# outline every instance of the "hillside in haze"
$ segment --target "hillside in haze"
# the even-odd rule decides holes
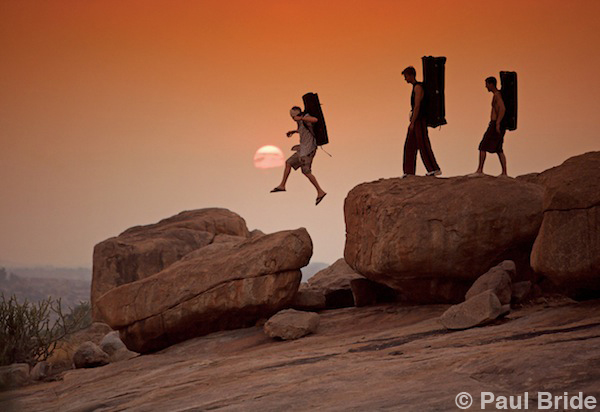
[[[23,268],[7,269],[0,267],[0,293],[7,297],[14,294],[20,302],[25,301],[36,302],[51,297],[55,299],[61,298],[63,307],[73,307],[84,301],[89,301],[89,294],[91,282],[91,270],[83,268],[78,269],[45,267],[41,268]]]

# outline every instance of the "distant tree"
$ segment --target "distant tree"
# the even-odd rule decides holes
[[[0,294],[0,366],[15,363],[27,363],[33,366],[37,362],[45,360],[52,354],[59,340],[91,323],[89,303],[85,302],[74,308],[70,308],[69,313],[64,314],[62,308],[60,299],[54,300],[50,298],[34,303],[26,301],[19,303],[14,295],[7,299],[4,294]],[[51,321],[52,316],[55,320]]]
[[[8,275],[5,268],[3,267],[1,267],[0,270],[0,282],[5,282],[7,279]]]

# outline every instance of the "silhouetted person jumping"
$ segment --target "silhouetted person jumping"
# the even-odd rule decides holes
[[[494,77],[488,77],[485,81],[485,86],[488,91],[493,93],[491,119],[487,129],[480,143],[479,148],[480,153],[478,170],[474,173],[468,176],[479,176],[483,175],[483,169],[486,157],[486,152],[493,153],[497,153],[499,158],[502,169],[501,176],[507,176],[507,169],[506,158],[503,151],[503,142],[506,129],[502,126],[502,122],[505,112],[505,106],[500,92],[497,88],[497,79]]]
[[[415,175],[416,169],[416,161],[417,151],[419,151],[423,162],[427,171],[427,176],[436,176],[442,173],[437,163],[431,147],[427,127],[427,118],[424,88],[422,82],[416,82],[416,70],[411,66],[404,69],[402,73],[406,82],[412,84],[413,88],[411,96],[411,110],[410,123],[404,148],[403,170],[404,172],[403,178],[408,176]]]
[[[296,170],[300,167],[302,172],[317,190],[316,206],[320,203],[327,193],[321,188],[311,170],[313,160],[316,154],[317,146],[312,128],[312,124],[319,120],[315,117],[311,116],[307,113],[302,113],[301,107],[293,106],[290,111],[291,118],[297,123],[297,130],[293,130],[286,133],[288,138],[297,132],[300,136],[300,144],[293,147],[292,150],[297,150],[286,162],[282,180],[280,184],[270,192],[280,192],[285,191],[286,183],[292,168]]]

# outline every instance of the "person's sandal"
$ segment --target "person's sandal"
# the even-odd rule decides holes
[[[323,199],[326,195],[327,193],[324,194],[316,198],[316,202],[315,205],[318,205]]]
[[[281,192],[285,192],[286,190],[287,189],[282,189],[278,187],[275,188],[270,191],[270,193]]]

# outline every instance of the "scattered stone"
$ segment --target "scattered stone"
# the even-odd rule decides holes
[[[532,283],[529,281],[525,281],[521,282],[517,282],[512,285],[512,296],[511,303],[520,303],[524,301],[531,295],[532,289]]]
[[[25,385],[29,382],[30,376],[30,369],[28,364],[20,363],[16,363],[9,365],[0,367],[0,389],[4,388],[17,387]]]
[[[100,348],[106,353],[110,356],[116,352],[121,349],[126,349],[125,345],[122,341],[119,336],[119,331],[113,331],[104,336],[104,337],[100,343]]]
[[[85,342],[78,348],[73,357],[73,362],[76,368],[91,368],[105,365],[109,363],[109,358],[108,354],[103,351],[99,346],[89,340],[88,342]]]
[[[57,342],[56,348],[47,360],[50,363],[52,375],[56,375],[63,371],[73,368],[73,358],[76,351],[84,342],[91,341],[98,345],[106,335],[113,330],[108,325],[102,322],[93,322],[88,328],[81,330],[69,335]]]
[[[264,331],[270,338],[277,338],[285,340],[292,340],[297,339],[312,333],[316,332],[319,324],[320,318],[318,314],[310,312],[298,311],[292,309],[288,309],[279,312],[268,320],[264,326]]]
[[[512,269],[512,273],[515,274],[515,266],[513,261],[506,261],[492,268],[487,272],[478,278],[467,292],[464,298],[467,300],[487,290],[491,290],[498,298],[502,304],[509,304],[511,301],[512,291],[510,274],[505,269],[505,267]]]
[[[43,361],[39,362],[31,369],[30,376],[32,380],[38,381],[43,379],[50,375],[51,365],[46,361]]]
[[[511,278],[511,280],[516,278],[517,272],[517,271],[515,262],[511,260],[505,260],[498,265],[496,265],[508,273]]]
[[[442,325],[448,329],[466,329],[477,326],[483,325],[496,319],[503,314],[505,314],[507,309],[510,310],[510,307],[503,307],[497,296],[492,291],[488,290],[479,294],[460,304],[451,306],[440,318]]]
[[[109,325],[103,322],[94,322],[89,326],[91,327],[87,328],[86,333],[90,336],[92,336],[96,339],[89,339],[92,341],[96,341],[97,337],[102,337],[111,332],[112,330]]]
[[[388,286],[400,292],[402,299],[416,303],[453,303],[462,301],[471,284],[488,269],[490,262],[511,258],[519,266],[527,267],[532,246],[542,221],[543,188],[538,185],[514,179],[500,179],[485,176],[480,178],[456,177],[444,179],[431,179],[427,177],[416,177],[408,179],[386,179],[359,185],[349,192],[344,207],[346,229],[345,260],[356,272],[374,281]]]

